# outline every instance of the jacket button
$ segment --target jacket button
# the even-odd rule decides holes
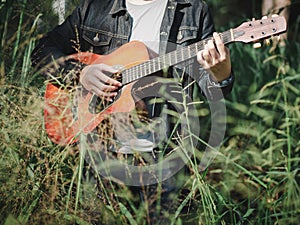
[[[93,39],[94,42],[99,42],[98,32],[95,37]]]
[[[183,39],[183,36],[181,31],[180,30],[177,36],[177,40],[179,41]]]

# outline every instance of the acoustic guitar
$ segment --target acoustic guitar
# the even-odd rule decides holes
[[[70,94],[70,91],[49,83],[46,86],[44,115],[45,127],[48,137],[55,143],[59,145],[66,145],[74,143],[78,141],[78,136],[81,132],[87,134],[93,130],[108,116],[113,113],[124,112],[131,112],[135,107],[135,102],[132,96],[132,86],[138,80],[152,74],[182,62],[196,56],[197,52],[203,49],[205,44],[212,38],[208,38],[201,41],[154,58],[150,59],[148,48],[143,43],[136,41],[129,42],[108,55],[100,55],[88,52],[80,52],[71,56],[75,59],[86,64],[94,64],[103,63],[111,66],[118,65],[122,65],[123,69],[114,75],[122,82],[122,88],[118,91],[118,96],[98,113],[91,113],[89,109],[89,105],[93,97],[93,93],[88,93],[84,96],[77,96],[74,100],[74,94]],[[285,32],[287,28],[286,19],[281,16],[246,22],[235,28],[226,31],[219,34],[224,43],[227,44],[234,42],[239,42],[250,43],[269,38],[272,36],[278,35]],[[74,104],[76,104],[77,110],[74,114]]]

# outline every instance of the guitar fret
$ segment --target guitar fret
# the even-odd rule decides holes
[[[122,74],[122,84],[126,84],[126,83],[130,82],[130,78],[131,74],[130,71],[132,71],[128,69],[128,70],[123,71]]]
[[[154,58],[153,63],[153,74],[155,72],[156,68],[156,60]]]
[[[168,56],[170,54],[168,54],[166,55],[165,56],[165,64],[163,69],[167,68],[169,65],[169,60]]]
[[[150,74],[152,74],[154,72],[154,68],[152,64],[148,62],[148,69]]]
[[[141,64],[140,65],[140,70],[138,71],[136,79],[137,79],[146,75],[147,73],[146,69],[147,69],[144,63],[143,63]]]
[[[204,49],[204,47],[203,42],[198,42],[197,45],[197,50],[200,51]]]
[[[180,48],[181,56],[181,60],[183,61],[185,59],[184,54],[183,48]]]
[[[166,57],[164,55],[163,60],[163,65],[162,69],[165,68],[166,64]]]
[[[156,64],[152,62],[152,63],[149,62],[148,66],[149,64],[149,70],[150,74],[154,73],[155,72],[155,68],[154,68],[153,64]]]
[[[156,58],[155,61],[155,71],[154,69],[155,72],[160,70],[160,65],[159,58]]]
[[[149,61],[145,63],[145,73],[147,74],[151,74],[151,67],[150,69],[151,64],[149,62]]]
[[[199,46],[198,43],[195,43],[195,47],[196,51],[197,52],[201,51],[199,50]]]
[[[169,60],[168,65],[166,66],[170,67],[168,66],[172,65],[172,57],[171,53],[168,54],[169,58],[168,56]]]
[[[163,66],[162,57],[159,57],[157,58],[158,62],[158,70],[157,71],[162,69]]]
[[[150,63],[146,63],[145,72],[147,74],[151,74],[150,65],[149,67]]]
[[[133,81],[134,79],[135,73],[135,69],[133,67],[131,70],[131,80],[129,81]]]
[[[190,44],[187,48],[187,53],[189,58],[191,58],[191,55]]]
[[[125,72],[126,73],[122,73],[122,84],[123,84],[127,83],[128,79],[128,73],[125,77],[124,75],[127,73]]]
[[[160,62],[158,57],[157,60],[155,62],[155,68],[154,72],[156,72],[162,69],[161,68]]]
[[[177,55],[173,52],[170,53],[171,58],[170,65],[169,66],[177,64],[176,58],[175,55]]]
[[[162,69],[163,67],[162,62],[162,58],[160,57],[159,56],[158,61],[159,59],[158,64],[159,62],[158,66],[160,67],[158,67],[158,71]]]
[[[137,79],[139,74],[140,75],[146,74],[146,69],[145,65],[141,64],[139,66],[140,69],[138,70],[141,71],[137,73],[137,77],[136,77]]]
[[[182,56],[180,51],[179,50],[176,54],[178,59],[178,62],[182,61]]]
[[[138,65],[138,67],[136,69],[135,73],[133,75],[135,81],[137,78],[137,72],[139,71],[140,65]]]

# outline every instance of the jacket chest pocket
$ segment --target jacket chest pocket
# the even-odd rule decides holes
[[[182,45],[185,46],[189,45],[193,43],[197,40],[198,28],[196,27],[184,26],[180,26],[182,27],[179,27],[176,39],[176,44]]]
[[[87,27],[83,27],[82,36],[82,37],[85,42],[85,50],[88,50],[98,54],[104,54],[108,52],[110,47],[113,36],[113,35],[108,32],[101,30],[96,29]]]

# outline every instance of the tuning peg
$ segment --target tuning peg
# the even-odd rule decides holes
[[[274,14],[270,17],[278,17],[280,15],[276,14]]]
[[[276,36],[277,41],[280,42],[281,40],[281,35],[277,35],[279,36]]]
[[[258,49],[256,48],[261,48],[261,46],[262,46],[260,42],[257,42],[253,44],[253,48]]]
[[[271,43],[269,38],[267,39],[265,39],[264,42],[265,45],[269,46],[270,44]]]

